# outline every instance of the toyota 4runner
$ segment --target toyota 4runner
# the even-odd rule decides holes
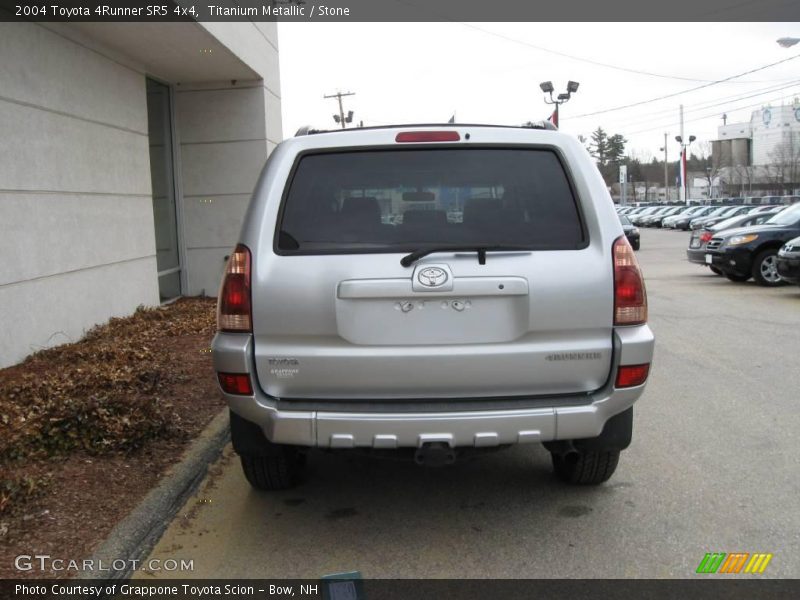
[[[291,487],[301,472],[308,448],[390,450],[411,455],[421,464],[446,465],[464,451],[540,442],[551,452],[555,473],[568,483],[595,484],[609,479],[632,436],[632,406],[643,392],[653,355],[654,337],[648,325],[644,280],[599,172],[580,142],[543,124],[526,128],[470,125],[404,126],[304,133],[281,143],[269,157],[252,197],[239,240],[228,261],[218,300],[218,332],[213,343],[213,364],[231,411],[231,437],[248,482],[260,490]]]

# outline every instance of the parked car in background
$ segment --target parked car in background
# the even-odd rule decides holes
[[[667,206],[660,206],[654,211],[642,216],[638,221],[639,226],[646,226],[654,218],[658,215],[663,214],[668,211],[671,207]]]
[[[762,224],[748,227],[729,229],[714,235],[706,246],[705,263],[720,269],[731,281],[745,281],[752,277],[759,285],[768,286],[781,285],[782,279],[777,270],[777,254],[781,247],[790,240],[800,235],[800,204],[795,204],[770,217]]]
[[[640,234],[639,229],[632,224],[626,215],[620,215],[619,219],[626,237],[634,250],[639,250],[640,246]]]
[[[696,214],[705,207],[701,206],[694,206],[688,207],[684,206],[682,210],[673,215],[664,218],[662,222],[662,228],[673,228],[675,222],[685,216],[691,216]]]
[[[691,224],[692,229],[701,229],[710,227],[717,223],[735,216],[748,214],[752,211],[752,207],[742,205],[740,206],[727,206],[728,209],[717,215],[709,215],[705,217],[700,217],[699,227],[693,227],[694,220]]]
[[[676,214],[684,209],[684,206],[672,206],[649,217],[645,221],[645,226],[650,227],[662,227],[663,219],[669,216]]]
[[[646,217],[656,213],[658,211],[664,208],[660,206],[650,206],[652,207],[647,207],[640,211],[634,214],[631,214],[630,217],[631,222],[635,225],[640,225],[644,219]]]
[[[681,216],[672,223],[671,227],[675,229],[687,230],[689,229],[689,225],[692,219],[708,215],[720,207],[705,205],[695,212],[694,213]]]
[[[765,206],[751,207],[749,214],[758,214],[764,212],[768,212],[773,210],[777,207],[774,205],[763,205]],[[780,207],[782,208],[786,206]]]
[[[733,208],[729,206],[712,206],[713,210],[705,215],[698,216],[690,220],[689,225],[689,229],[693,230],[701,227],[705,219],[712,218],[724,215]]]
[[[790,240],[780,249],[777,255],[776,264],[778,273],[785,282],[795,284],[800,284],[800,237]]]
[[[705,256],[707,244],[714,236],[725,230],[736,228],[747,227],[760,224],[768,220],[773,215],[765,212],[757,214],[746,214],[740,215],[723,220],[714,225],[705,227],[692,231],[688,248],[687,249],[687,257],[690,262],[710,267],[713,272],[719,275],[724,273],[718,268],[707,264]],[[778,211],[781,209],[772,209]]]

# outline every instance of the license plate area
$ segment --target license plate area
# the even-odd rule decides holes
[[[705,260],[706,264],[713,264],[713,256],[710,254],[705,254]]]

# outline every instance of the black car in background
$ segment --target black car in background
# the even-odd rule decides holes
[[[640,233],[638,228],[631,223],[627,216],[623,215],[618,215],[626,237],[634,250],[639,250],[640,246]]]
[[[644,225],[648,227],[656,227],[661,228],[665,218],[675,215],[685,210],[685,206],[674,206],[645,219]]]
[[[744,214],[728,218],[713,225],[694,230],[692,232],[687,250],[687,257],[690,262],[706,266],[711,266],[711,270],[718,275],[724,274],[717,268],[706,263],[706,247],[709,241],[716,235],[726,230],[731,229],[751,226],[760,224],[772,217],[774,213],[763,212],[756,214]],[[778,212],[784,207],[780,207],[772,210]]]
[[[692,219],[708,215],[713,211],[717,210],[720,207],[707,205],[692,213],[675,220],[671,226],[676,229],[687,230],[689,229],[689,224]]]
[[[789,283],[800,284],[800,237],[791,239],[781,248],[777,255],[776,261],[776,265],[778,273],[783,280]]]
[[[717,268],[724,273],[727,278],[733,281],[745,281],[752,277],[759,285],[768,286],[780,285],[783,281],[777,269],[777,258],[778,252],[784,244],[800,235],[800,203],[793,205],[774,215],[764,223],[748,227],[729,229],[714,235],[706,246],[705,263]]]
[[[701,218],[698,229],[708,228],[722,221],[736,216],[750,214],[753,212],[753,207],[747,206],[728,206],[727,210],[718,215],[713,216],[711,215]],[[695,229],[692,222],[690,222],[690,228]]]

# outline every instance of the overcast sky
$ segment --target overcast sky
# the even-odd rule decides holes
[[[340,91],[357,93],[344,99],[346,109],[355,111],[355,120],[370,126],[395,123],[446,122],[455,111],[457,122],[513,124],[545,118],[553,111],[544,104],[539,82],[549,80],[562,92],[570,79],[580,83],[579,91],[561,109],[561,130],[587,136],[600,125],[610,133],[622,133],[629,141],[627,149],[661,157],[665,131],[670,134],[669,160],[676,158],[679,104],[685,104],[685,132],[705,142],[714,138],[723,113],[728,113],[728,123],[750,119],[750,112],[764,105],[787,103],[800,96],[800,58],[723,83],[635,107],[589,116],[578,116],[684,91],[800,54],[800,45],[785,50],[774,41],[783,36],[800,37],[800,24],[600,23],[359,23],[355,24],[279,23],[279,38],[284,136],[289,136],[306,123],[319,128],[336,128],[332,115],[339,110],[335,101],[322,96]],[[629,71],[643,71],[667,77],[639,74]],[[612,69],[586,61],[616,66]]]

